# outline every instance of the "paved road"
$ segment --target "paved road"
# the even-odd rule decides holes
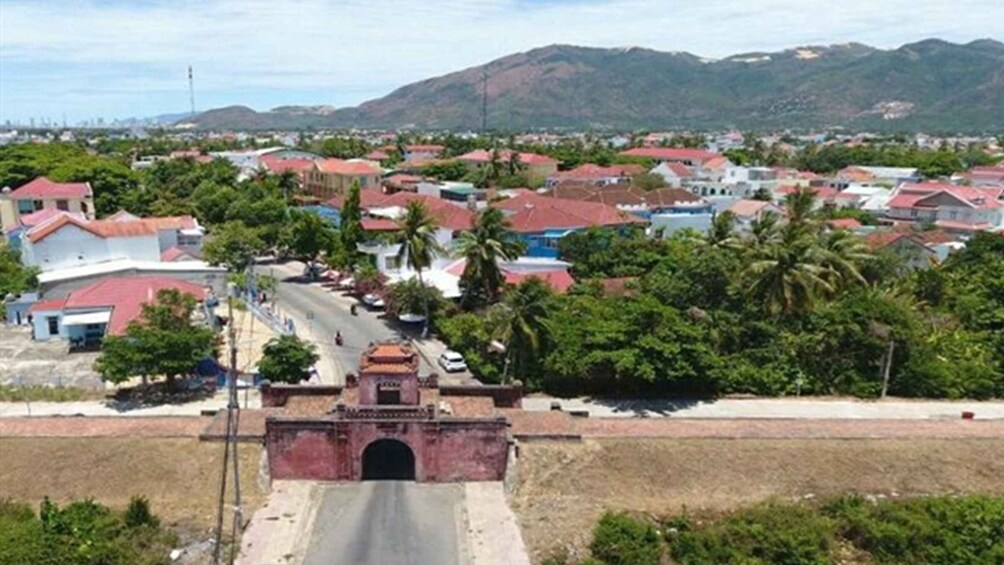
[[[427,484],[393,481],[373,481],[334,485],[324,488],[323,499],[315,517],[313,531],[303,565],[467,565],[470,561],[466,540],[463,511],[464,491],[461,484]]]
[[[564,410],[588,411],[592,417],[613,418],[657,418],[662,417],[728,419],[764,418],[785,419],[959,419],[963,411],[973,412],[978,419],[1004,419],[1004,401],[959,401],[890,399],[879,401],[825,398],[731,399],[707,400],[671,400],[591,399],[574,398],[566,399],[535,396],[523,399],[523,410],[548,411],[553,401],[559,402]]]

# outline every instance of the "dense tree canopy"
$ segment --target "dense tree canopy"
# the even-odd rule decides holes
[[[287,335],[283,334],[269,341],[263,349],[263,354],[258,366],[259,372],[263,378],[275,383],[283,383],[296,384],[309,379],[311,367],[316,363],[319,358],[314,345],[304,341],[294,335]]]

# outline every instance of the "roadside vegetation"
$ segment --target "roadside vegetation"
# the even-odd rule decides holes
[[[853,495],[818,503],[769,502],[725,514],[698,517],[685,513],[661,519],[610,512],[604,514],[594,528],[589,557],[581,563],[616,565],[656,565],[667,561],[687,565],[730,563],[788,565],[817,565],[843,563],[869,563],[951,565],[998,563],[1004,558],[1004,499],[982,496],[921,498],[905,500],[875,500]],[[550,565],[572,563],[568,558],[557,554],[543,561]]]
[[[39,402],[70,402],[82,400],[90,400],[104,398],[106,393],[102,391],[94,391],[75,387],[31,385],[26,386],[0,385],[0,402]]]
[[[43,501],[37,513],[29,505],[0,499],[0,564],[22,564],[53,565],[70,563],[84,565],[149,565],[170,563],[169,553],[177,541],[177,537],[161,526],[158,518],[152,513],[147,498],[133,496],[124,512],[117,512],[91,500],[78,500],[61,507],[47,499]]]

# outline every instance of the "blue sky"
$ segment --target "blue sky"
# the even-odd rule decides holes
[[[195,68],[197,110],[239,103],[261,110],[284,104],[328,104],[345,107],[382,95],[409,82],[476,65],[507,54],[554,43],[607,47],[638,46],[717,57],[748,51],[769,51],[802,45],[859,42],[886,48],[933,36],[959,42],[988,37],[1004,41],[1004,1],[995,0],[424,0],[0,0],[0,122],[42,117],[73,122],[97,117],[118,118],[188,110],[187,65]]]

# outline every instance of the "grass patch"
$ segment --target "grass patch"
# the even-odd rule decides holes
[[[105,392],[74,387],[33,385],[23,386],[0,385],[0,402],[22,402],[26,401],[43,402],[68,402],[101,399],[105,398]]]

